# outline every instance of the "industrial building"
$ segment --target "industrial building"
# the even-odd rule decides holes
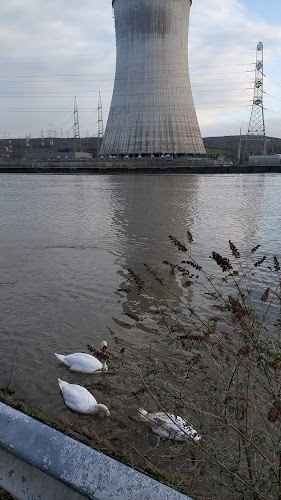
[[[260,165],[264,166],[269,165],[269,166],[276,165],[280,165],[281,163],[281,154],[276,154],[278,155],[250,155],[248,161],[249,165]]]
[[[33,162],[41,161],[62,161],[66,162],[71,161],[92,161],[92,154],[85,152],[62,152],[48,151],[50,152],[42,151],[37,151],[33,152],[26,152],[23,161],[35,161]]]
[[[113,0],[115,21],[117,53],[115,82],[108,120],[100,152],[102,156],[115,155],[143,156],[156,155],[188,155],[201,156],[206,154],[198,123],[191,90],[188,63],[188,31],[191,0]]]

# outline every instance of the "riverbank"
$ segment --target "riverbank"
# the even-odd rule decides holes
[[[86,174],[90,175],[101,174],[127,174],[129,173],[140,174],[222,174],[281,173],[281,165],[216,165],[214,161],[202,159],[191,159],[165,160],[146,160],[146,159],[131,161],[104,161],[82,162],[34,162],[30,163],[24,162],[6,162],[0,163],[0,173],[50,174],[56,174],[60,175],[67,174]]]
[[[22,483],[30,482],[30,489],[36,491],[39,473],[39,486],[45,490],[44,479],[42,472],[53,478],[48,486],[54,494],[53,498],[70,498],[64,494],[62,497],[57,495],[57,490],[61,482],[69,488],[70,493],[75,490],[88,498],[101,498],[93,493],[94,489],[108,491],[108,498],[115,498],[115,487],[120,492],[120,484],[124,490],[128,487],[130,492],[131,485],[135,485],[136,498],[140,498],[139,493],[147,498],[184,498],[192,500],[185,490],[186,486],[180,474],[176,474],[167,469],[159,469],[151,464],[147,457],[141,455],[132,447],[128,450],[124,443],[120,447],[116,442],[114,447],[109,440],[99,437],[92,428],[89,420],[87,426],[78,429],[65,422],[58,420],[43,410],[16,398],[11,391],[0,388],[0,421],[5,426],[8,420],[9,437],[6,444],[6,433],[0,435],[0,456],[4,454],[7,462],[11,461],[10,467],[14,468],[13,473],[21,471],[23,466],[25,475]],[[18,483],[22,480],[13,476],[13,481],[5,479],[5,471],[10,476],[9,466],[7,471],[2,461],[0,483],[0,498],[10,499],[14,497],[1,488],[3,486],[14,494],[19,487]],[[40,441],[50,442],[41,461]],[[30,462],[29,446],[37,448]],[[83,464],[83,480],[81,480],[79,465]],[[16,446],[10,443],[12,439],[17,440]],[[73,453],[77,462],[75,466],[72,457]],[[14,421],[16,421],[15,428],[11,430]],[[31,465],[33,469],[33,474],[29,471]],[[114,475],[118,476],[118,481],[114,480]],[[21,498],[26,498],[24,491]],[[54,443],[53,449],[50,443]],[[124,493],[126,499],[128,493]],[[17,438],[17,431],[20,437]]]

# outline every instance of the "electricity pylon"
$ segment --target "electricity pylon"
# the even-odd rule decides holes
[[[251,145],[251,141],[261,141],[266,145],[265,124],[264,117],[263,94],[264,94],[263,87],[263,45],[260,41],[257,46],[256,59],[254,89],[253,101],[247,135],[245,137],[244,160],[248,156],[249,152],[253,149]]]

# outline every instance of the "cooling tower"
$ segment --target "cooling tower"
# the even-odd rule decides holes
[[[115,81],[110,111],[100,154],[111,155],[192,154],[205,155],[205,151],[197,119],[191,91],[188,63],[188,31],[191,0],[113,0],[115,20],[117,55]]]

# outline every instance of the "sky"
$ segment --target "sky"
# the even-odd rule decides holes
[[[97,136],[97,115],[98,93],[101,93],[105,124],[109,110],[114,80],[115,64],[115,39],[111,0],[10,0],[0,3],[0,138],[9,138],[44,135],[73,136],[73,109],[75,95],[78,103],[81,136]],[[194,99],[200,126],[203,137],[211,136],[234,135],[247,132],[251,108],[257,43],[262,41],[264,46],[264,100],[266,135],[281,138],[281,0],[193,0],[190,18],[189,41],[189,66]]]

